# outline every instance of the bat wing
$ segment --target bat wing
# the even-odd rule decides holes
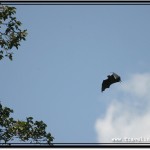
[[[106,88],[109,88],[112,83],[111,83],[109,79],[105,79],[107,80],[103,80],[102,85],[101,91],[103,92]]]

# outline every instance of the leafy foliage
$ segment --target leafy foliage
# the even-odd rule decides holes
[[[13,141],[18,138],[21,142],[40,143],[44,143],[51,144],[54,138],[51,134],[46,132],[46,129],[47,125],[42,121],[33,121],[33,117],[27,117],[25,121],[17,120],[13,119],[15,118],[10,117],[10,114],[13,113],[13,110],[7,107],[3,107],[1,103],[0,106],[0,143],[2,143],[6,144],[11,141]],[[21,30],[21,25],[23,24],[19,21],[17,19],[14,15],[16,12],[16,7],[2,6],[2,8],[0,11],[0,47],[1,45],[0,52],[0,60],[4,58],[4,57],[8,57],[11,61],[13,58],[13,48],[19,49],[18,48],[22,40],[26,40],[27,32],[27,30]]]
[[[1,103],[0,106],[0,143],[8,144],[8,142],[18,139],[22,142],[39,143],[44,143],[51,144],[54,138],[51,134],[46,132],[46,129],[47,125],[42,121],[33,121],[33,117],[27,117],[25,121],[17,120],[13,119],[15,118],[10,117],[10,114],[13,113],[13,110],[7,107],[3,107]],[[19,21],[17,19],[14,15],[16,12],[16,7],[2,6],[0,12],[0,47],[1,45],[0,52],[0,60],[4,58],[4,57],[8,57],[11,61],[13,58],[13,48],[19,49],[18,48],[22,40],[26,40],[27,32],[27,30],[21,30],[21,25],[23,24]]]
[[[2,143],[6,144],[10,141],[12,141],[15,139],[21,139],[19,140],[23,142],[38,143],[44,143],[51,144],[54,138],[50,133],[46,133],[46,129],[47,125],[42,121],[33,121],[33,119],[32,117],[28,117],[27,116],[26,121],[16,120],[14,118],[10,117],[10,113],[13,113],[13,110],[7,107],[3,107],[1,103],[0,105],[0,143]]]
[[[2,10],[0,12],[0,47],[1,45],[0,54],[0,60],[5,56],[12,60],[13,56],[12,58],[13,53],[12,50],[14,48],[18,49],[19,45],[20,47],[20,43],[22,40],[26,40],[27,32],[27,30],[21,30],[21,26],[22,24],[21,22],[17,20],[17,18],[13,16],[16,12],[16,8],[15,7],[3,6],[2,5]]]

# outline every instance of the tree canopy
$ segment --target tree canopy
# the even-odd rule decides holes
[[[20,42],[23,40],[26,40],[27,32],[27,30],[22,30],[21,27],[22,23],[19,21],[17,19],[14,15],[16,14],[16,9],[15,7],[3,6],[1,4],[0,13],[0,47],[1,45],[0,53],[0,60],[4,57],[8,57],[11,61],[12,59],[14,48],[16,49],[20,46]]]
[[[1,102],[0,105],[0,143],[4,144],[8,144],[8,143],[18,139],[22,142],[37,143],[43,143],[52,144],[52,142],[54,138],[51,134],[52,133],[47,133],[46,130],[47,125],[42,121],[35,121],[34,122],[33,117],[27,117],[25,121],[20,120],[16,120],[12,117],[10,117],[10,114],[13,113],[13,109],[11,109],[7,107],[2,106]],[[14,49],[18,49],[22,40],[26,40],[27,32],[27,30],[22,30],[21,27],[22,23],[14,16],[16,12],[16,8],[14,7],[4,6],[0,6],[0,47],[1,45],[0,52],[0,59],[1,61],[4,57],[8,57],[11,61],[13,57],[13,53]]]
[[[19,120],[15,120],[14,118],[10,117],[10,114],[13,113],[13,109],[11,109],[7,107],[3,107],[1,103],[0,105],[0,143],[2,143],[6,144],[13,141],[14,140],[18,139],[22,142],[26,142],[26,141],[30,143],[44,143],[51,144],[54,138],[51,134],[46,132],[46,129],[47,125],[42,121],[33,121],[33,117],[27,117],[25,121]]]

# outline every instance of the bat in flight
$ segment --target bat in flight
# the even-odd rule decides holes
[[[121,82],[121,77],[115,73],[113,72],[112,71],[112,75],[108,75],[107,77],[109,78],[105,80],[103,80],[102,85],[101,92],[102,92],[107,88],[109,88],[111,84],[118,82]]]

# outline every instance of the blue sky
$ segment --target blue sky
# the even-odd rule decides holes
[[[118,90],[122,86],[118,83],[113,85],[103,93],[100,92],[102,80],[106,78],[108,74],[113,71],[117,73],[122,77],[122,81],[125,82],[130,78],[130,75],[136,74],[149,73],[150,43],[149,45],[150,33],[150,6],[148,5],[40,5],[17,5],[17,17],[23,24],[23,29],[28,29],[27,41],[21,43],[19,50],[14,52],[14,59],[12,62],[6,59],[0,61],[1,75],[1,100],[2,104],[13,109],[15,118],[25,120],[26,117],[31,116],[36,120],[42,120],[48,125],[47,129],[55,138],[54,142],[68,142],[106,142],[103,140],[98,140],[95,126],[97,118],[106,118],[112,99],[120,99],[119,103],[123,105],[124,101],[122,98],[128,95]]]

